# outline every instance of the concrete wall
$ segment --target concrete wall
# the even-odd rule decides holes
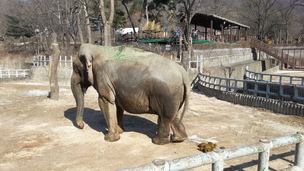
[[[32,72],[31,81],[35,82],[39,82],[48,83],[49,81],[48,74],[49,66],[45,67],[39,66],[41,67],[33,67],[31,68]],[[69,86],[70,84],[70,80],[72,72],[72,68],[70,68],[58,67],[58,82],[59,86]]]
[[[214,67],[231,65],[236,63],[253,60],[253,55],[250,48],[233,48],[228,49],[220,49],[200,50],[194,50],[194,54],[202,57],[203,68],[207,68]]]
[[[221,49],[199,50],[194,50],[194,55],[200,57],[198,58],[201,62],[200,66],[204,74],[209,74],[212,76],[222,77],[229,78],[243,79],[245,72],[245,67],[248,66],[250,71],[261,72],[267,70],[273,67],[273,63],[270,59],[266,59],[262,61],[257,61],[257,53],[250,48],[231,48],[229,49]]]

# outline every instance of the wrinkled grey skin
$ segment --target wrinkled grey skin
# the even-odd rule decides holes
[[[83,128],[84,94],[89,86],[93,86],[99,94],[98,102],[107,124],[108,132],[105,137],[105,140],[112,142],[120,139],[120,135],[123,131],[123,115],[124,111],[136,114],[145,113],[158,114],[158,129],[156,137],[152,141],[156,144],[165,144],[170,142],[169,132],[171,127],[173,132],[172,141],[176,142],[185,140],[187,137],[184,126],[181,121],[183,116],[187,109],[188,105],[188,98],[190,89],[188,76],[184,69],[173,61],[153,53],[121,47],[103,47],[90,44],[82,44],[79,53],[74,61],[73,72],[71,79],[71,88],[77,105],[76,122],[79,128]]]

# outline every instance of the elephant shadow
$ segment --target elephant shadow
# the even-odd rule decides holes
[[[149,120],[136,115],[124,114],[124,132],[138,132],[146,135],[150,138],[154,138],[158,127],[157,124]],[[107,128],[106,121],[102,114],[100,110],[96,110],[88,108],[84,108],[83,119],[84,123],[88,126],[95,130],[104,134],[108,133],[107,132]],[[72,122],[75,127],[78,127],[76,123],[76,108],[71,108],[65,111],[64,112],[64,116]]]

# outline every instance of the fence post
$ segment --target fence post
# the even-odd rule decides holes
[[[271,141],[267,140],[261,140],[259,141],[266,145],[266,147],[265,151],[259,153],[259,160],[258,167],[258,171],[268,171],[269,165],[269,164],[270,150]]]
[[[222,157],[223,155],[223,150],[221,149],[216,149],[212,151],[216,152],[215,153],[219,154],[220,157],[221,155],[221,159],[216,162],[212,164],[212,171],[223,171],[224,169],[224,161]]]
[[[67,63],[67,56],[65,56],[65,60],[64,67],[66,67]]]
[[[199,58],[200,62],[200,71],[198,72],[203,73],[203,57],[204,56],[200,55],[200,60]]]
[[[73,58],[74,57],[70,56],[70,67],[73,67]]]
[[[295,165],[299,167],[302,170],[304,170],[304,142],[299,142],[301,143],[297,143],[296,146],[295,162]],[[298,132],[296,133],[302,136],[304,136],[304,132]]]
[[[44,61],[43,59],[44,63],[44,66],[47,66],[46,61],[46,56],[44,56]]]

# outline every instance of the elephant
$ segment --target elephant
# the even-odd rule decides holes
[[[123,121],[123,115],[124,111],[135,114],[147,113],[158,115],[158,130],[155,138],[151,139],[154,144],[166,144],[171,142],[181,142],[187,139],[187,135],[182,120],[184,115],[187,111],[189,102],[190,84],[187,72],[179,65],[173,61],[155,53],[145,51],[138,48],[122,46],[118,46],[114,47],[89,44],[81,44],[78,55],[73,61],[73,72],[71,78],[71,89],[76,102],[76,124],[81,130],[84,126],[83,120],[84,104],[84,95],[89,86],[93,86],[98,94],[98,103],[101,111],[105,118],[108,130],[104,138],[106,141],[113,142],[120,139],[120,134],[124,132]],[[174,135],[170,136],[170,127]]]

